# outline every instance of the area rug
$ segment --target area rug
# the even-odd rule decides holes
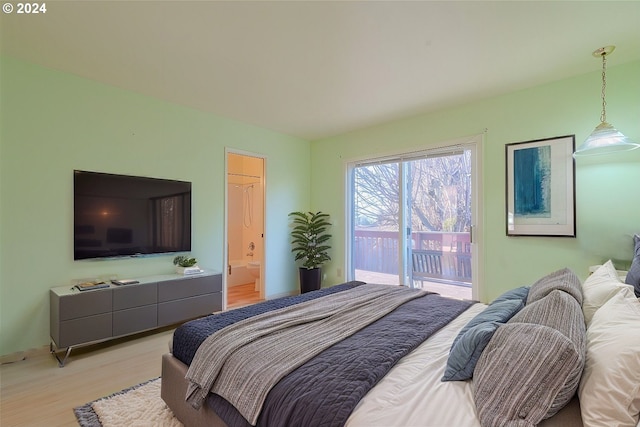
[[[160,396],[161,384],[161,378],[156,378],[89,403],[73,409],[79,424],[83,427],[120,427],[124,426],[147,427],[155,426],[170,427],[180,427],[184,426],[174,416]]]

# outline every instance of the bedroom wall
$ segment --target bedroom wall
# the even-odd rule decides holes
[[[345,240],[345,162],[368,155],[372,156],[428,147],[462,137],[480,134],[487,128],[483,144],[484,258],[480,295],[483,301],[490,301],[504,291],[533,281],[544,274],[566,266],[572,268],[584,280],[589,266],[613,257],[617,267],[624,267],[631,259],[632,244],[631,235],[640,231],[640,202],[638,186],[640,182],[640,150],[589,160],[581,159],[576,162],[576,190],[577,238],[505,237],[505,144],[572,134],[576,135],[577,147],[600,121],[600,72],[593,72],[569,79],[442,111],[431,113],[312,142],[312,209],[328,212],[334,222],[332,261],[324,270],[327,275],[325,284],[345,281],[338,271],[344,272]],[[640,143],[640,61],[621,65],[609,64],[607,72],[607,111],[609,120],[629,137]]]
[[[310,146],[307,141],[219,117],[30,64],[4,56],[0,60],[0,195],[0,356],[49,344],[49,288],[69,284],[74,279],[113,274],[128,277],[173,271],[172,256],[102,261],[73,261],[72,170],[77,169],[185,180],[193,182],[193,238],[192,253],[202,266],[224,272],[223,255],[225,146],[266,155],[267,201],[266,221],[267,265],[265,281],[267,296],[294,292],[297,287],[296,269],[290,251],[287,214],[291,211],[309,208]]]

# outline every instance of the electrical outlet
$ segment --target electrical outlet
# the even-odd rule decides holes
[[[338,278],[341,278],[342,276],[342,270],[341,268],[337,268],[337,269],[336,273]]]

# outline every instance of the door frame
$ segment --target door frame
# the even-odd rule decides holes
[[[267,245],[266,220],[267,216],[267,160],[267,156],[263,154],[229,147],[225,147],[224,168],[224,218],[223,223],[223,266],[224,270],[222,283],[223,299],[223,310],[227,310],[228,290],[227,282],[229,261],[228,244],[228,216],[229,212],[228,187],[229,182],[228,178],[229,170],[228,164],[229,154],[232,154],[263,159],[262,183],[263,191],[262,203],[263,207],[262,228],[262,257],[260,267],[260,299],[265,299],[266,291],[266,274],[268,258],[266,249]]]
[[[345,227],[344,244],[345,256],[343,268],[346,274],[346,281],[353,280],[353,243],[352,232],[354,223],[353,200],[353,171],[357,163],[369,161],[382,161],[408,155],[412,153],[434,153],[446,151],[456,147],[471,151],[471,168],[472,172],[471,181],[472,194],[471,215],[472,219],[471,234],[472,257],[471,261],[472,269],[472,299],[481,300],[484,287],[484,273],[483,269],[484,261],[483,227],[484,221],[483,196],[483,177],[482,166],[484,133],[436,144],[432,147],[425,147],[405,150],[378,155],[372,155],[349,159],[344,161],[345,191],[344,197],[345,203]]]

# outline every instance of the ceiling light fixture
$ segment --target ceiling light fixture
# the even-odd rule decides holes
[[[574,157],[606,154],[621,151],[626,151],[640,148],[640,144],[634,142],[619,131],[606,121],[606,102],[605,98],[606,80],[606,56],[611,54],[614,50],[616,46],[607,46],[594,50],[593,56],[602,58],[602,90],[601,94],[602,102],[601,122],[576,151],[573,155]]]

